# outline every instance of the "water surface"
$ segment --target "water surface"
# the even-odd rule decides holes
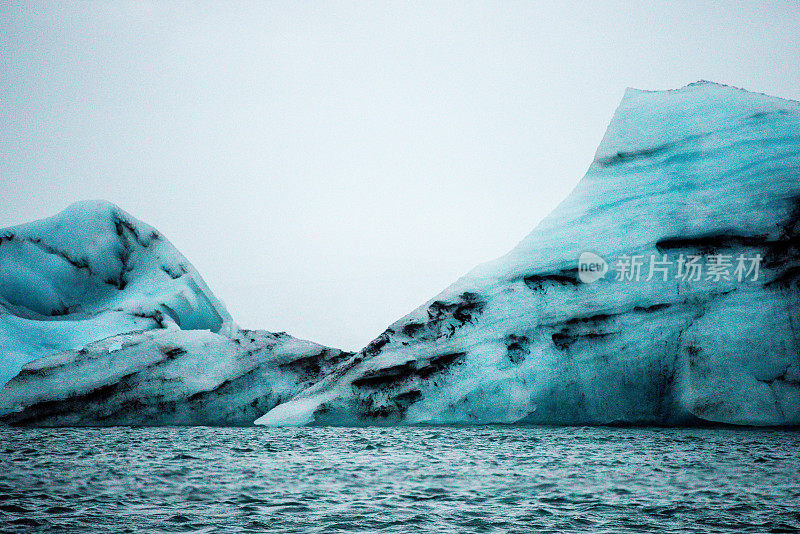
[[[518,532],[800,532],[800,432],[783,430],[566,428],[489,426],[485,427],[374,428],[214,428],[0,429],[0,530],[12,532],[262,532],[283,533],[386,532],[409,533]]]

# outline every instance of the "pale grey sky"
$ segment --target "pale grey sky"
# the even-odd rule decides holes
[[[800,9],[797,2],[308,2],[158,2],[50,4],[3,3],[0,9],[0,112],[0,228],[49,215],[82,198],[105,198],[160,229],[194,264],[241,325],[292,334],[347,349],[359,349],[391,323],[438,292],[476,264],[500,256],[522,239],[571,189],[585,171],[625,88],[665,89],[704,79],[800,100]]]

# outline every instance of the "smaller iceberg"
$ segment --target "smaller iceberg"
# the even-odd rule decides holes
[[[4,422],[17,425],[63,426],[128,425],[244,425],[313,384],[352,354],[279,333],[238,329],[220,300],[216,299],[195,269],[160,233],[110,203],[97,201],[77,203],[54,217],[0,231],[0,379],[5,385],[0,392],[0,413]]]

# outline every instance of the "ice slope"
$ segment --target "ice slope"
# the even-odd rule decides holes
[[[91,343],[79,350],[63,352],[38,359],[25,365],[20,373],[0,390],[0,412],[10,412],[1,418],[6,423],[20,425],[55,426],[142,425],[248,425],[271,408],[312,384],[338,362],[352,354],[294,338],[284,333],[238,330],[222,335],[206,330],[159,329],[118,335]]]
[[[800,270],[800,104],[705,81],[673,91],[627,90],[588,171],[568,198],[507,255],[478,267],[419,308],[393,324],[370,345],[338,367],[334,373],[256,421],[265,425],[465,423],[645,424],[696,424],[719,423],[766,425],[800,424],[800,296],[797,277]],[[704,263],[719,255],[761,258],[759,277],[714,280],[707,269],[699,281],[683,280],[675,269],[640,281],[615,279],[625,271],[613,270],[594,283],[582,283],[577,275],[577,258],[587,250],[600,255],[613,266],[627,255],[655,256],[676,265],[679,257],[699,256]]]
[[[110,203],[99,201],[88,201],[74,204],[56,216],[0,231],[0,384],[4,384],[19,371],[22,365],[38,357],[70,349],[120,333],[161,328],[220,331],[226,323],[232,327],[231,318],[225,308],[213,295],[195,269],[160,233]]]

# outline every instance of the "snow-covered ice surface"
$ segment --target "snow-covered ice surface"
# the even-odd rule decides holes
[[[713,83],[701,82],[674,91],[627,91],[586,175],[568,198],[510,253],[475,269],[416,310],[395,323],[367,347],[340,365],[335,372],[256,421],[266,425],[467,423],[642,424],[692,424],[719,423],[769,425],[800,424],[800,292],[800,104]],[[577,258],[589,250],[613,263],[624,255],[665,258],[675,266],[679,257],[700,256],[705,263],[715,256],[762,258],[759,276],[715,280],[707,269],[699,281],[685,281],[669,271],[666,282],[658,272],[648,281],[647,262],[640,280],[618,280],[613,271],[593,284],[582,283],[577,276]]]
[[[0,380],[7,383],[0,392],[0,413],[8,423],[50,425],[159,424],[248,424],[277,404],[315,382],[332,365],[350,354],[278,333],[240,330],[188,261],[157,231],[111,204],[95,201],[76,204],[54,217],[0,231]]]

